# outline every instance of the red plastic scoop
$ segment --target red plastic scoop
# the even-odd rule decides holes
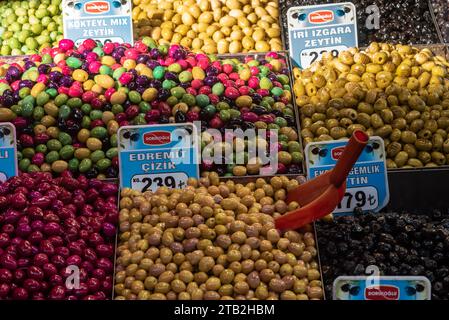
[[[368,135],[362,131],[356,129],[351,137],[336,165],[333,169],[299,186],[288,193],[287,200],[288,203],[294,201],[298,202],[301,207],[297,210],[275,219],[276,228],[281,230],[290,229],[296,229],[323,217],[331,213],[340,202],[344,196],[346,188],[346,179],[353,166],[356,162],[367,143],[369,139]]]

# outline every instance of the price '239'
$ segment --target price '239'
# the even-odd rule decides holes
[[[318,58],[322,56],[323,54],[328,52],[327,50],[323,50],[319,52],[311,51],[313,52],[309,52],[309,55],[312,57],[311,64],[318,60]],[[330,51],[333,57],[337,57],[339,53],[339,51],[335,49]]]
[[[155,178],[146,177],[142,179],[142,183],[144,183],[145,184],[141,192],[145,192],[149,190],[153,184],[153,183],[158,186],[156,187],[161,187],[165,186],[171,188],[176,188],[176,182],[173,176],[167,176],[163,178],[161,177],[153,177]]]

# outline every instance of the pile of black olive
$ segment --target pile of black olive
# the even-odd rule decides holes
[[[365,275],[366,266],[375,265],[379,268],[381,275],[394,276],[426,276],[432,284],[432,300],[449,300],[449,212],[434,210],[426,214],[398,213],[375,213],[338,217],[330,222],[321,221],[316,225],[322,272],[327,297],[331,299],[333,282],[338,276],[347,275]]]
[[[357,14],[358,32],[358,38],[359,46],[363,47],[374,41],[379,42],[383,42],[407,44],[431,44],[440,42],[430,9],[428,1],[418,0],[348,0],[355,5]],[[338,2],[343,2],[338,0],[279,0],[281,25],[284,29],[283,35],[284,47],[288,50],[288,41],[287,10],[293,6],[299,6],[323,4]],[[366,8],[372,5],[378,6],[380,19],[379,29],[368,29],[366,26],[366,21],[373,13],[367,13]],[[445,3],[447,8],[447,0],[436,0],[436,2]]]
[[[449,43],[449,0],[432,0],[431,2],[433,7],[434,13],[444,41],[445,43]]]

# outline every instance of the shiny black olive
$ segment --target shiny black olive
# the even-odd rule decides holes
[[[92,179],[97,177],[99,173],[99,171],[96,167],[92,168],[85,174],[88,179]]]

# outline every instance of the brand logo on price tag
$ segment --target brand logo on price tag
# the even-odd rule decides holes
[[[63,0],[62,6],[63,10],[63,21],[64,37],[73,40],[78,45],[87,39],[94,39],[103,43],[110,42],[129,43],[133,44],[133,27],[131,13],[131,1],[117,0],[104,0],[100,1],[84,0]]]
[[[389,192],[387,174],[385,159],[386,159],[384,145],[382,138],[378,137],[371,137],[368,143],[350,173],[347,179],[347,186],[345,195],[341,202],[334,211],[334,214],[352,214],[354,209],[358,207],[365,211],[378,211],[387,205],[389,198]],[[342,154],[346,145],[348,140],[340,140],[336,141],[316,142],[307,144],[305,151],[308,178],[312,179],[332,169]]]
[[[91,14],[96,14],[100,13],[107,12],[109,11],[110,7],[109,3],[105,1],[93,1],[85,4],[85,12]]]
[[[10,123],[0,123],[0,183],[5,181],[10,178],[18,174],[18,169],[16,144],[16,134],[14,125]]]
[[[431,286],[430,282],[426,277],[420,276],[377,276],[377,283],[373,285],[368,277],[364,276],[341,276],[334,280],[333,289],[333,299],[336,300],[397,300],[430,300],[431,294]]]
[[[399,288],[395,286],[389,285],[384,285],[382,286],[374,287],[369,287],[365,288],[365,296],[366,300],[398,300],[399,298]]]
[[[295,63],[301,68],[308,68],[314,61],[319,61],[324,53],[330,52],[336,57],[340,52],[349,48],[358,46],[357,31],[357,18],[355,6],[349,2],[342,3],[308,6],[290,7],[287,12],[287,18],[290,55]]]
[[[316,11],[309,14],[309,22],[313,24],[319,24],[326,23],[332,21],[333,21],[334,17],[333,11],[327,10],[318,10],[320,11]]]
[[[167,144],[171,142],[171,133],[166,131],[159,131],[155,132],[149,132],[144,134],[144,143],[148,145],[163,145]]]
[[[189,178],[199,178],[199,172],[198,159],[199,155],[198,142],[195,125],[189,124],[153,125],[139,126],[131,126],[121,127],[118,132],[120,179],[120,184],[121,188],[131,188],[144,192],[149,190],[156,191],[159,187],[166,186],[170,188],[182,188],[186,186]]]

